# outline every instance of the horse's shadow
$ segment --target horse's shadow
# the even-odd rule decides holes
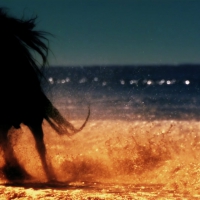
[[[8,136],[8,133],[11,127],[19,128],[22,123],[29,127],[34,137],[36,144],[36,148],[39,154],[48,181],[57,179],[56,178],[54,171],[47,163],[46,154],[46,149],[43,138],[42,123],[45,119],[55,131],[60,134],[72,135],[81,130],[82,130],[89,118],[90,112],[82,126],[78,129],[77,129],[61,115],[46,96],[43,91],[40,84],[43,77],[43,75],[40,69],[47,63],[48,47],[48,41],[46,37],[47,33],[45,32],[35,30],[35,19],[25,20],[21,20],[8,15],[5,10],[1,8],[0,11],[0,89],[0,144],[3,151],[3,155],[5,162],[3,169],[4,174],[7,179],[13,181],[28,179],[32,178],[21,165],[16,158],[14,151]],[[42,63],[40,67],[38,62],[34,56],[37,53],[42,59]]]

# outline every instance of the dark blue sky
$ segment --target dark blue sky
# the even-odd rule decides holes
[[[50,54],[50,65],[73,65],[114,64],[169,64],[192,63],[200,63],[200,0],[14,0],[1,0],[0,6],[8,7],[12,14],[21,18],[22,16],[31,17],[38,14],[38,29],[42,29],[50,32],[56,36],[50,38],[50,46],[54,55]]]

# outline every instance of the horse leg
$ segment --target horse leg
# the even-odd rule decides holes
[[[19,163],[14,153],[11,142],[9,139],[8,135],[8,131],[10,127],[8,128],[7,128],[3,127],[5,128],[0,128],[0,144],[2,148],[3,152],[3,156],[5,161],[5,164],[3,168],[3,172],[6,178],[11,181],[16,180],[21,180],[30,179],[31,177],[26,171]]]
[[[36,144],[36,148],[39,154],[42,164],[44,170],[47,178],[49,182],[50,181],[56,180],[56,178],[52,168],[51,165],[49,167],[47,163],[46,148],[44,142],[44,136],[43,131],[41,125],[29,125],[29,127],[32,132],[35,139]]]

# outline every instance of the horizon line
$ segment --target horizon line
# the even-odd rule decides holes
[[[200,63],[181,63],[179,64],[94,64],[78,65],[50,65],[50,64],[47,66],[52,67],[154,67],[171,66],[175,67],[184,66],[200,66]]]

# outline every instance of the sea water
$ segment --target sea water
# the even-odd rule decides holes
[[[183,119],[187,120],[190,119],[199,120],[200,92],[200,81],[199,77],[200,73],[200,66],[196,65],[183,65],[179,66],[112,66],[68,67],[56,67],[47,69],[46,75],[50,85],[47,90],[50,96],[59,108],[63,110],[64,113],[71,109],[70,113],[74,113],[74,117],[84,116],[81,110],[90,105],[92,118],[97,119],[113,119],[128,120],[143,119],[147,120],[172,119]]]

